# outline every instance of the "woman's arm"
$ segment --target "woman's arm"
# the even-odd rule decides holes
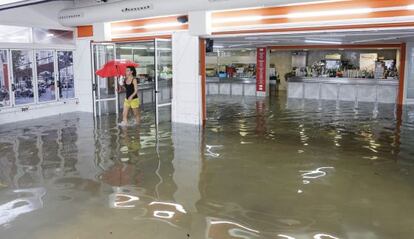
[[[132,93],[128,100],[132,100],[135,95],[137,95],[138,90],[138,86],[136,78],[134,78],[132,82],[134,87],[134,90],[133,95]]]

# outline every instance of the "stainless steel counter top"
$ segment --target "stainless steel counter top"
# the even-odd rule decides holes
[[[399,81],[397,80],[385,79],[379,79],[357,78],[338,78],[316,77],[293,77],[288,79],[288,82],[294,82],[315,83],[336,84],[348,84],[353,85],[357,84],[366,85],[399,85]]]
[[[211,77],[207,77],[206,80],[207,83],[227,83],[252,84],[256,84],[256,78],[229,78]]]

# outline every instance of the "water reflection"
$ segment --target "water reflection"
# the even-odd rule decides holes
[[[135,208],[135,205],[130,203],[135,203],[135,202],[140,200],[138,196],[131,195],[123,192],[123,188],[121,187],[113,187],[114,192],[109,195],[109,207],[112,208],[125,209],[131,208]],[[128,189],[128,193],[130,193],[129,191]]]
[[[0,219],[4,226],[0,229],[3,238],[105,238],[109,236],[127,238],[193,238],[389,238],[408,237],[413,233],[412,218],[414,191],[410,183],[414,180],[414,129],[413,110],[403,111],[399,120],[392,106],[378,105],[378,115],[373,117],[372,106],[359,103],[357,118],[352,105],[323,102],[323,107],[307,102],[300,108],[286,108],[283,99],[224,99],[217,97],[208,101],[209,120],[205,129],[186,125],[164,124],[156,130],[150,115],[144,112],[141,127],[118,128],[116,117],[106,116],[94,121],[90,114],[71,114],[8,126],[0,126]]]
[[[303,172],[302,174],[302,178],[307,179],[314,179],[322,177],[326,175],[327,173],[324,171],[322,170],[330,169],[334,169],[334,167],[320,167],[314,170],[308,170],[310,171],[303,170],[299,172]]]
[[[18,198],[13,200],[6,203],[0,204],[0,225],[4,225],[11,222],[21,215],[34,211],[43,207],[43,203],[42,199],[46,193],[46,188],[30,188],[28,189],[20,189],[12,190],[11,196],[17,196]]]
[[[259,231],[253,229],[243,225],[231,221],[221,220],[217,218],[207,218],[207,233],[206,231],[207,238],[215,239],[224,238],[260,238]]]

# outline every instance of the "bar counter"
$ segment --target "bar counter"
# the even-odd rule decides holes
[[[329,100],[346,101],[365,102],[392,103],[396,103],[399,81],[392,79],[376,79],[354,78],[337,78],[315,77],[293,77],[288,80],[287,94],[289,98],[315,99],[318,100]]]
[[[211,77],[207,77],[206,82],[207,83],[206,92],[207,95],[228,95],[249,96],[256,96],[256,78],[227,78]]]

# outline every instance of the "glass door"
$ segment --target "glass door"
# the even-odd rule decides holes
[[[12,66],[12,90],[14,93],[14,99],[15,105],[23,105],[35,103],[35,95],[37,95],[35,89],[33,82],[34,75],[33,66],[33,50],[24,50],[26,49],[19,50],[11,50]]]
[[[118,114],[119,110],[118,98],[117,81],[116,77],[102,77],[98,76],[95,72],[99,69],[103,67],[108,61],[115,60],[116,53],[115,48],[115,44],[107,43],[92,43],[93,65],[93,71],[92,88],[93,92],[94,112],[94,117],[100,116],[103,114],[109,114],[114,113]]]
[[[11,105],[13,94],[9,93],[11,92],[10,73],[10,57],[9,51],[4,49],[0,49],[0,110],[4,107],[11,107]]]
[[[155,89],[156,121],[156,125],[163,122],[170,122],[171,120],[172,91],[172,47],[171,40],[161,39],[155,39],[154,43],[155,55]]]

